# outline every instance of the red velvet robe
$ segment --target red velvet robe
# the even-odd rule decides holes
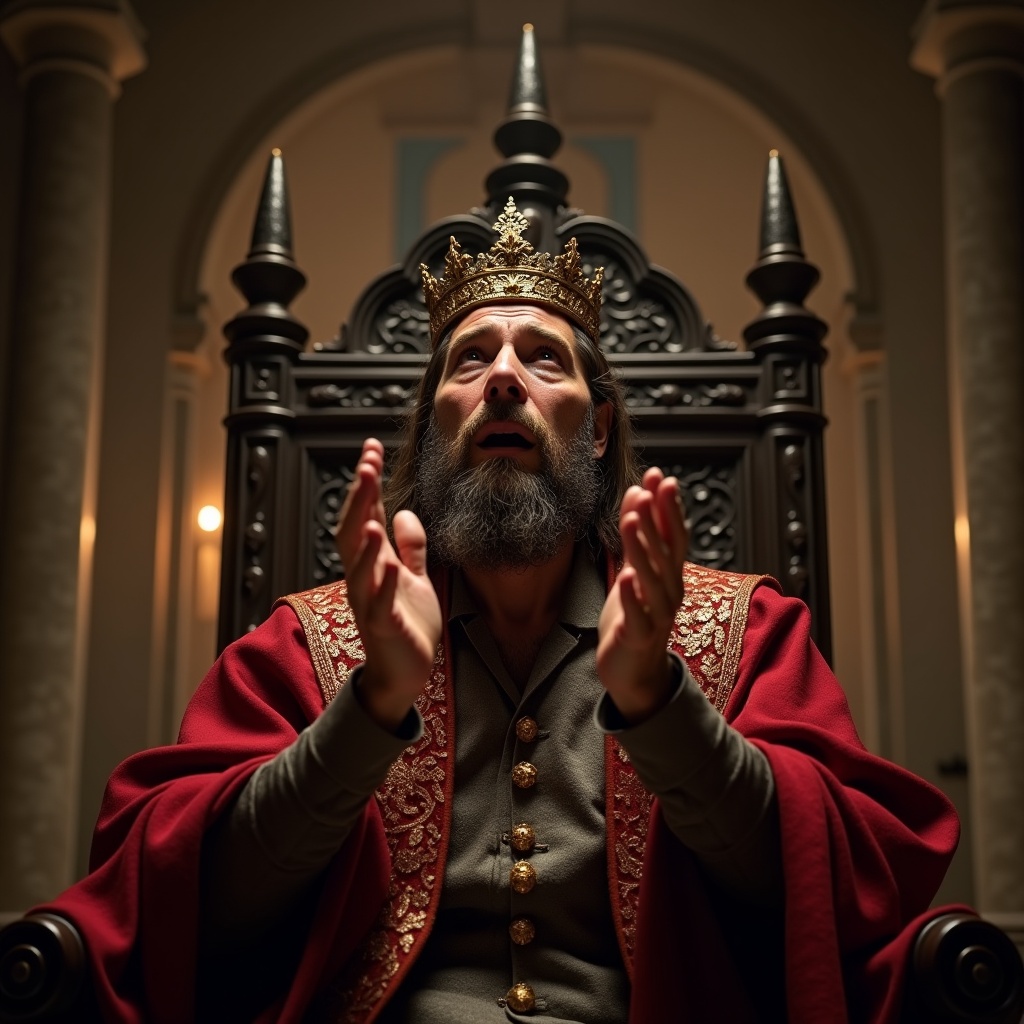
[[[772,951],[758,944],[758,919],[713,895],[691,856],[667,830],[654,801],[648,829],[645,796],[614,744],[608,743],[609,880],[624,959],[632,976],[631,1024],[770,1020],[768,989],[784,990],[789,1022],[800,1024],[853,1020],[881,1024],[898,1020],[908,952],[958,840],[958,824],[949,802],[929,784],[865,751],[857,738],[842,691],[810,640],[808,609],[757,580],[688,567],[687,601],[673,641],[703,688],[734,726],[764,751],[773,769],[780,812],[786,895],[782,978],[772,976]],[[228,648],[201,684],[184,718],[178,745],[135,754],[116,770],[106,792],[94,841],[90,875],[46,907],[72,919],[86,936],[96,997],[107,1021],[178,1023],[196,1018],[201,846],[206,830],[218,820],[258,765],[284,748],[323,709],[331,675],[358,659],[358,639],[349,622],[309,614],[322,590],[312,600],[278,606],[266,624]],[[401,760],[330,867],[288,989],[258,1016],[261,1021],[297,1021],[347,972],[346,987],[363,984],[350,1019],[370,1021],[404,973],[429,930],[443,878],[445,798],[450,797],[454,743],[446,668],[441,657],[421,706],[434,748],[404,766]],[[395,809],[420,799],[435,809],[420,838],[406,830],[396,846]],[[372,935],[369,960],[363,936]]]

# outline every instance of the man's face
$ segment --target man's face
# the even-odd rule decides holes
[[[526,471],[537,472],[542,461],[537,440],[545,430],[565,445],[576,435],[591,405],[589,387],[581,367],[571,326],[563,317],[536,306],[498,305],[474,309],[459,323],[451,336],[440,383],[434,398],[434,412],[441,435],[466,447],[469,465],[478,465],[492,458],[511,458]],[[602,406],[595,410],[594,458],[605,454],[611,408]]]
[[[417,491],[431,549],[444,563],[461,566],[519,568],[548,561],[569,538],[581,536],[590,525],[598,494],[597,460],[605,451],[611,414],[610,405],[593,406],[571,328],[563,318],[532,306],[495,306],[474,311],[453,331],[417,467]]]

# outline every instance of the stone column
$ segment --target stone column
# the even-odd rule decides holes
[[[932,0],[918,24],[912,65],[937,78],[943,118],[948,298],[958,545],[964,633],[970,786],[974,832],[975,900],[980,911],[1024,944],[1024,3],[972,3]]]
[[[105,308],[113,105],[122,79],[144,68],[139,29],[125,0],[54,3],[18,0],[0,11],[0,34],[21,69],[25,123],[20,200],[21,219],[13,294],[9,412],[0,554],[0,912],[18,911],[52,896],[71,881],[80,738],[79,724],[93,534],[99,375]]]

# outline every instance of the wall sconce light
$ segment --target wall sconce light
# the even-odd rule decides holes
[[[198,511],[197,521],[200,528],[206,532],[214,532],[220,528],[222,521],[222,513],[218,507],[211,505],[205,505]]]

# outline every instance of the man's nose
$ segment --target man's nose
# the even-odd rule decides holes
[[[499,401],[508,401],[525,403],[527,399],[527,390],[521,365],[513,352],[503,348],[492,364],[485,383],[485,399],[490,402]]]

